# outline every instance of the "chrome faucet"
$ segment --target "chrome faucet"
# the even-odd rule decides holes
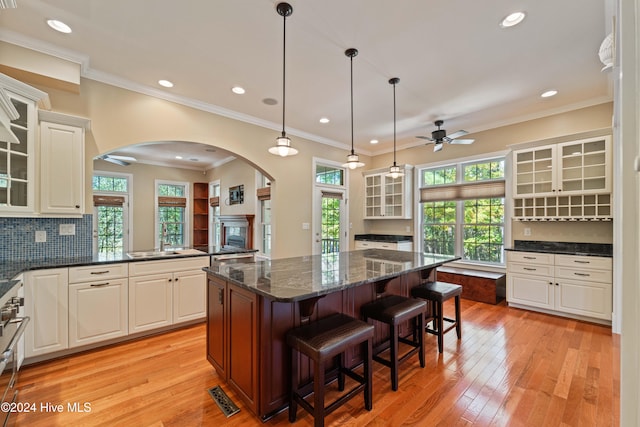
[[[166,241],[168,233],[167,225],[164,221],[162,224],[162,234],[160,244],[160,251],[165,251],[166,246],[171,244],[169,243],[171,242]]]

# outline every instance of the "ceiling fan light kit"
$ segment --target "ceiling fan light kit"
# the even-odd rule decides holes
[[[396,163],[396,85],[401,80],[396,77],[392,78],[388,81],[393,87],[393,110],[394,114],[393,123],[394,124],[393,129],[393,165],[389,168],[389,172],[385,175],[395,179],[399,177],[404,176],[404,174]]]
[[[269,153],[283,157],[291,156],[297,154],[298,150],[292,147],[290,139],[287,137],[285,129],[285,98],[286,76],[286,18],[292,14],[293,10],[292,6],[286,2],[282,2],[277,5],[276,9],[279,15],[283,17],[283,63],[282,104],[282,128],[281,135],[276,138],[276,145],[268,149]]]
[[[358,56],[358,50],[354,48],[350,48],[345,51],[345,55],[350,58],[351,80],[351,97],[350,95],[351,102],[351,151],[347,158],[347,162],[341,166],[348,168],[352,170],[364,166],[364,163],[360,162],[358,156],[354,150],[354,146],[353,105],[353,57]]]

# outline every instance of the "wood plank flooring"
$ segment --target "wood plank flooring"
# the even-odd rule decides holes
[[[416,356],[401,365],[399,391],[391,392],[388,369],[376,363],[374,374],[374,403],[372,412],[365,411],[359,396],[327,417],[326,425],[357,426],[619,426],[619,336],[612,335],[608,327],[516,309],[462,300],[463,337],[457,342],[454,331],[445,335],[445,352],[439,356],[435,336],[427,335],[427,367],[420,369]],[[205,326],[201,325],[23,368],[20,379],[21,389],[19,400],[33,405],[34,412],[21,413],[15,418],[18,426],[263,426],[242,404],[239,398],[221,381],[205,358]],[[226,419],[206,390],[219,384],[242,410],[238,414]],[[270,426],[290,426],[286,413],[281,413],[263,425]],[[311,416],[299,409],[296,426],[313,426]],[[62,405],[62,412],[46,412],[45,404]],[[74,403],[86,412],[72,411]],[[452,314],[453,305],[446,305],[447,314]]]

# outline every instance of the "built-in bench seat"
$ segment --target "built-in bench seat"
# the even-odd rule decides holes
[[[505,298],[506,286],[506,281],[505,274],[464,268],[442,266],[437,268],[437,280],[462,285],[462,298],[492,304],[497,304]]]

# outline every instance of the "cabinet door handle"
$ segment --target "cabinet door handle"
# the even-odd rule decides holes
[[[591,262],[589,261],[584,261],[578,260],[574,260],[574,263],[584,264],[588,264]]]
[[[536,269],[534,268],[529,268],[525,267],[522,269],[529,271],[536,271]]]
[[[522,257],[525,259],[529,259],[533,260],[537,259],[537,257],[527,256]]]
[[[107,286],[111,283],[107,282],[103,282],[105,283],[93,284],[89,285],[92,287],[100,287]]]
[[[580,273],[574,272],[574,275],[585,277],[589,277],[590,275],[591,274],[584,273]]]
[[[102,271],[95,271],[89,273],[92,275],[99,275],[106,274],[110,272],[109,270],[106,270]]]
[[[224,303],[224,293],[223,289],[219,289],[218,293],[219,293],[219,302],[222,306]]]

